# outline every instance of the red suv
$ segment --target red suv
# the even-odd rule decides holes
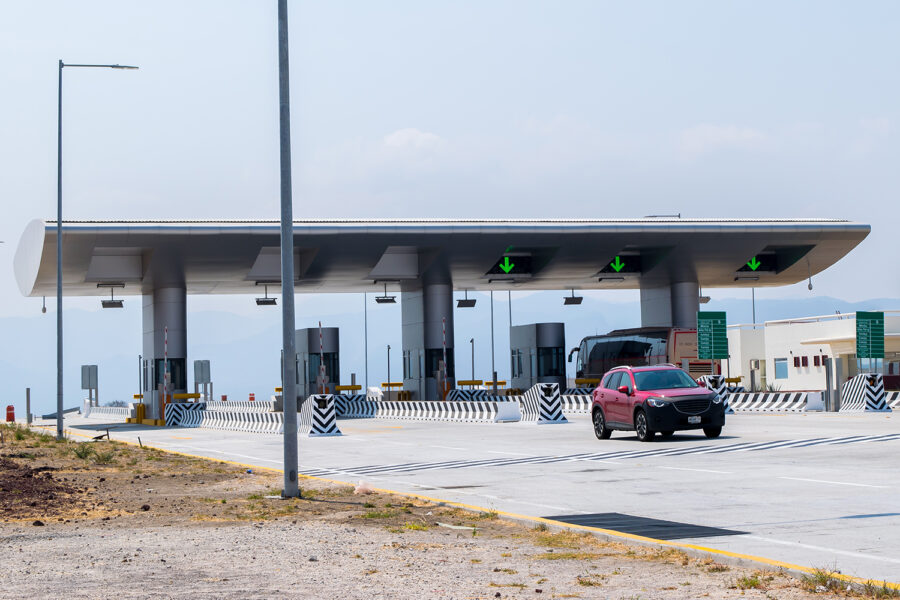
[[[598,439],[609,439],[612,430],[634,430],[641,441],[652,441],[657,431],[664,437],[669,437],[677,430],[702,429],[708,438],[715,438],[719,436],[725,421],[724,405],[719,395],[699,385],[683,370],[673,365],[657,365],[644,367],[616,367],[605,374],[599,386],[593,391],[592,418],[595,434]]]

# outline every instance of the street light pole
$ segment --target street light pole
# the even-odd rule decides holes
[[[62,75],[64,67],[93,68],[104,68],[130,70],[135,70],[139,67],[126,65],[110,64],[66,64],[60,59],[58,63],[58,123],[57,200],[57,320],[57,439],[63,440],[64,436],[63,425],[63,325],[62,302],[63,295],[62,286],[62,147],[62,88],[63,80]]]
[[[282,497],[300,497],[298,478],[298,447],[295,326],[293,222],[292,206],[289,70],[287,0],[278,0],[278,44],[280,141],[281,259],[282,312],[283,353],[284,358],[283,407],[284,428],[283,441],[284,478]]]
[[[388,401],[390,401],[391,380],[390,375],[390,353],[391,347],[388,343],[387,348],[387,385],[386,385],[388,393]]]
[[[471,379],[474,380],[475,368],[475,361],[474,342],[474,338],[470,339],[471,348],[471,352],[472,374]]]

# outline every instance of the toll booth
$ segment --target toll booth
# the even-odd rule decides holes
[[[565,330],[564,323],[537,323],[510,327],[511,377],[510,387],[525,390],[538,383],[558,383],[561,390],[566,388],[565,352]]]
[[[296,329],[295,338],[297,355],[298,393],[300,397],[305,398],[312,394],[321,393],[324,385],[324,393],[335,394],[335,385],[340,385],[339,356],[339,328],[333,327]]]

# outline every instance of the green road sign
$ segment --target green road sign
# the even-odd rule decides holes
[[[719,311],[698,311],[697,316],[697,331],[698,359],[728,359],[728,345],[726,329],[726,313]]]
[[[868,312],[856,311],[856,350],[857,358],[884,358],[884,312]]]

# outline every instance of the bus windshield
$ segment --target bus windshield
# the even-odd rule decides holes
[[[679,369],[664,369],[660,370],[634,371],[633,373],[637,390],[652,390],[673,389],[698,387],[698,384],[686,373]]]

